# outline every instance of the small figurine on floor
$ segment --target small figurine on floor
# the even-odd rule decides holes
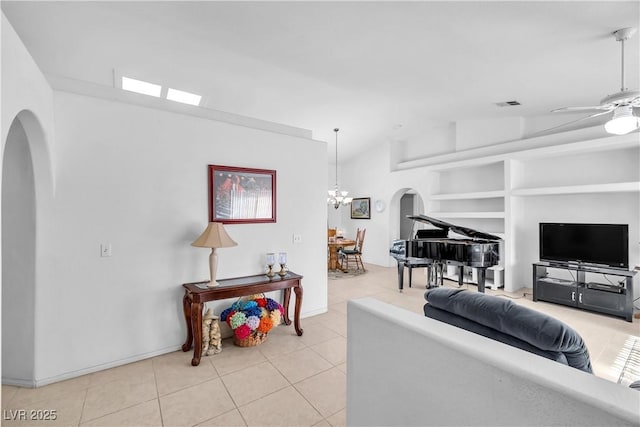
[[[220,328],[218,318],[218,316],[213,316],[209,334],[209,347],[206,354],[209,355],[220,353],[222,349],[222,341]]]
[[[222,346],[221,334],[218,320],[218,316],[214,316],[211,309],[209,307],[203,317],[202,336],[202,350],[201,355],[206,356],[213,355],[221,352]]]

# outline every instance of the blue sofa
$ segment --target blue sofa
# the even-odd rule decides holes
[[[508,299],[460,289],[440,287],[426,291],[425,298],[428,302],[424,306],[424,314],[429,317],[464,329],[587,372],[593,373],[587,347],[579,334],[561,321],[547,315],[517,304]]]

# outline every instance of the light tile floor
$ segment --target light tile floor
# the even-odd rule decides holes
[[[292,326],[281,325],[270,333],[268,340],[258,347],[240,348],[225,340],[222,353],[203,358],[199,367],[190,366],[192,353],[175,352],[35,389],[2,386],[3,426],[26,425],[63,426],[345,426],[346,416],[346,354],[347,332],[346,315],[348,299],[369,296],[422,314],[425,277],[418,269],[414,273],[414,286],[399,293],[397,289],[396,268],[367,266],[368,271],[363,275],[328,280],[329,309],[327,313],[301,320],[305,335],[297,337]],[[515,301],[553,315],[576,329],[587,343],[596,375],[617,383],[621,368],[619,354],[626,340],[640,335],[637,321],[630,323],[620,319],[541,302],[532,303],[529,288],[516,294],[507,294]],[[9,419],[19,410],[56,410],[57,419],[53,421],[17,421]],[[505,295],[503,291],[487,292]]]

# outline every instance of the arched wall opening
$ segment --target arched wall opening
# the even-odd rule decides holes
[[[4,146],[2,162],[2,185],[1,189],[2,205],[1,220],[2,282],[2,383],[33,387],[36,382],[35,368],[36,254],[36,187],[32,149],[37,144],[44,148],[44,137],[42,129],[34,115],[26,110],[17,115],[10,126]]]
[[[406,196],[412,196],[412,206],[410,214],[421,214],[425,212],[425,207],[423,199],[415,189],[409,188],[401,188],[395,192],[391,199],[389,217],[389,225],[390,239],[407,239],[412,236],[407,235],[406,228],[402,226],[402,221],[409,212],[406,212]],[[402,201],[404,196],[405,202]]]

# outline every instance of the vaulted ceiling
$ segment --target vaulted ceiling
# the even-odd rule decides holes
[[[340,127],[340,158],[346,159],[374,144],[417,137],[431,126],[460,120],[513,116],[533,117],[547,114],[553,108],[576,105],[597,105],[602,97],[620,90],[620,46],[610,33],[619,28],[640,26],[640,1],[511,1],[313,2],[309,1],[289,2],[148,1],[138,2],[1,2],[3,11],[44,73],[111,86],[115,83],[113,72],[204,95],[203,106],[313,130],[313,138],[328,141],[328,151],[333,155],[333,127]],[[627,87],[639,88],[639,37],[637,33],[626,45]],[[523,105],[507,108],[496,107],[495,102],[517,100]]]

